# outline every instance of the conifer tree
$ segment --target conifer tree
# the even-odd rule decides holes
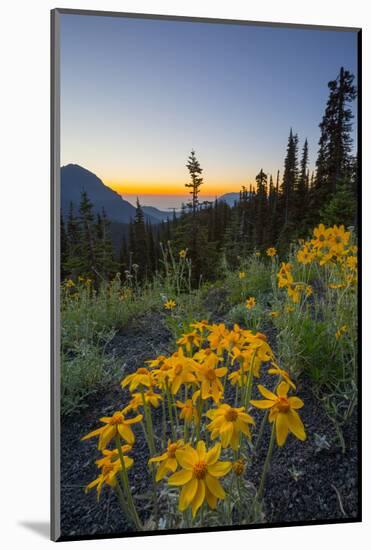
[[[202,169],[196,157],[194,149],[192,150],[186,165],[188,169],[190,174],[191,182],[186,184],[185,183],[185,187],[190,188],[191,201],[187,206],[191,209],[194,215],[199,205],[199,195],[200,187],[203,183],[203,179],[201,176],[203,170]]]
[[[103,279],[108,280],[114,275],[117,268],[117,265],[114,259],[113,245],[110,230],[110,223],[107,217],[105,210],[103,209],[101,214],[97,214],[96,235],[96,248],[95,252],[96,262],[96,269],[97,271]]]
[[[353,83],[355,76],[342,67],[336,79],[328,82],[329,96],[324,115],[320,126],[321,132],[316,169],[313,206],[320,206],[330,195],[334,193],[339,182],[349,182],[351,176],[352,154],[352,124],[353,114],[350,104],[356,97],[356,88]]]
[[[132,228],[133,233],[130,245],[132,253],[132,263],[138,265],[138,276],[141,280],[147,275],[148,265],[149,262],[148,257],[148,244],[143,210],[137,197],[137,202],[136,211]]]
[[[295,192],[298,176],[298,136],[293,134],[292,129],[290,129],[284,164],[284,171],[280,188],[278,206],[278,224],[279,232],[277,236],[277,245],[283,250],[285,250],[290,239],[292,231],[295,227]]]
[[[262,168],[255,178],[256,183],[255,210],[256,219],[255,217],[255,245],[260,248],[265,245],[265,229],[267,222],[267,175]]]

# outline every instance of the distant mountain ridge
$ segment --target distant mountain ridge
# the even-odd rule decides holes
[[[92,172],[77,164],[71,164],[61,167],[61,212],[63,216],[67,216],[72,202],[76,214],[77,213],[81,198],[82,191],[85,191],[93,205],[93,209],[95,213],[101,213],[103,208],[110,222],[116,222],[120,224],[129,224],[131,220],[135,217],[136,208],[119,194],[104,184],[105,183]],[[142,206],[146,221],[154,225],[158,224],[164,221],[172,219],[174,213],[161,210],[153,206]],[[240,194],[237,192],[230,192],[218,197],[218,201],[223,201],[232,207],[239,200]]]
[[[221,201],[226,203],[230,206],[233,207],[236,201],[237,202],[238,202],[240,198],[240,193],[238,192],[230,192],[228,193],[221,195],[223,196],[218,197],[218,201]]]
[[[120,223],[128,224],[135,216],[136,209],[132,204],[125,200],[120,195],[104,184],[104,182],[93,173],[77,164],[69,164],[61,168],[61,211],[63,216],[68,215],[71,201],[76,211],[79,207],[82,191],[85,191],[93,205],[93,209],[95,213],[99,213],[104,209],[109,220]],[[164,220],[172,218],[170,213],[161,211],[154,207],[147,207],[143,206],[143,211],[145,215],[145,220],[153,224],[157,224]]]

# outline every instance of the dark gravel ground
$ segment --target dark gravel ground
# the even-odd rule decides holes
[[[346,452],[342,453],[336,441],[335,429],[319,402],[312,393],[309,381],[302,378],[297,390],[305,405],[300,413],[308,435],[307,442],[300,442],[291,435],[283,449],[275,448],[270,471],[267,477],[264,504],[265,519],[269,523],[286,523],[302,521],[356,518],[358,513],[357,435],[356,414],[344,429]],[[82,436],[99,425],[99,417],[110,414],[126,404],[126,395],[118,384],[91,398],[85,410],[76,415],[61,420],[61,529],[63,537],[114,533],[130,530],[130,526],[125,522],[114,494],[104,488],[98,504],[95,491],[84,494],[84,486],[96,477],[97,470],[93,460],[97,457],[96,439],[80,442]],[[153,314],[117,335],[111,344],[116,353],[123,358],[122,374],[135,371],[146,360],[169,351],[171,341],[169,333],[161,321],[161,317]],[[143,498],[148,489],[150,482],[146,466],[147,448],[141,432],[136,428],[135,465],[130,473],[135,498]],[[268,426],[262,438],[261,451],[246,472],[246,478],[258,485],[270,435]],[[255,418],[264,411],[254,411]],[[261,381],[264,385],[267,379],[262,375]],[[159,422],[161,413],[158,408],[157,415]],[[148,513],[141,516],[145,520]],[[319,441],[326,443],[320,446]]]

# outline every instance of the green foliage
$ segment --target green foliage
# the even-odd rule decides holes
[[[96,343],[84,339],[77,341],[69,353],[62,353],[61,362],[61,415],[68,415],[86,406],[86,399],[97,391],[117,378],[119,362],[114,356],[105,353],[105,347],[113,337],[114,331],[109,336],[106,332],[100,342],[99,335],[94,334]]]
[[[322,222],[326,225],[343,224],[346,226],[350,226],[354,224],[356,211],[356,199],[352,190],[348,184],[344,183],[338,183],[336,190],[334,194],[328,203],[324,205],[320,212]]]

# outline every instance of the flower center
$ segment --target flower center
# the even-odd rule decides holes
[[[214,371],[214,369],[210,368],[206,371],[205,375],[206,379],[212,382],[213,381],[216,379],[216,375]]]
[[[112,425],[121,424],[123,421],[123,416],[120,412],[115,412],[111,418],[110,423]]]
[[[227,410],[225,414],[225,420],[231,422],[237,421],[236,420],[239,414],[235,411],[236,410],[232,408],[228,410]]]
[[[206,476],[207,470],[207,465],[205,461],[200,461],[193,466],[193,472],[196,478],[198,479],[202,479]]]
[[[288,399],[285,397],[279,397],[278,400],[277,406],[279,411],[282,412],[288,412],[290,408],[290,405]]]
[[[338,243],[341,243],[342,242],[342,238],[340,236],[336,236],[335,240],[337,244]]]
[[[142,367],[143,368],[139,368],[137,371],[137,374],[148,374],[148,370],[147,369]]]
[[[318,240],[322,242],[325,241],[325,236],[324,235],[320,235]]]

